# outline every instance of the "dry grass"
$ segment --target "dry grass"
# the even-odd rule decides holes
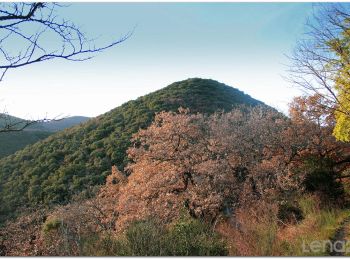
[[[218,224],[217,230],[227,241],[229,253],[230,255],[249,256],[260,256],[273,255],[274,249],[276,243],[277,225],[277,206],[262,203],[259,205],[237,211],[235,220],[227,219]]]
[[[278,230],[278,235],[279,246],[278,255],[299,256],[303,256],[307,255],[314,256],[327,255],[327,251],[311,252],[303,252],[303,244],[308,247],[312,241],[330,240],[343,220],[350,215],[350,210],[323,208],[320,207],[318,198],[314,196],[308,196],[300,199],[299,203],[305,215],[305,219],[301,223],[294,225],[286,226]]]
[[[241,211],[237,215],[236,221],[228,220],[222,221],[217,227],[217,231],[227,240],[229,255],[252,256],[286,256],[327,255],[327,252],[303,252],[303,245],[309,245],[312,241],[319,240],[328,240],[333,236],[335,231],[343,220],[350,215],[350,210],[321,208],[319,200],[316,196],[304,196],[298,201],[304,213],[305,219],[297,224],[281,225],[277,225],[276,212],[274,208],[267,209],[267,205],[262,205],[260,209],[254,209]],[[350,232],[350,224],[348,229]]]

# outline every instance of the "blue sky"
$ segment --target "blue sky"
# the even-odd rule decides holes
[[[103,43],[119,37],[136,27],[133,36],[121,44],[98,55],[94,59],[84,62],[52,61],[10,71],[0,85],[0,108],[5,108],[10,114],[27,118],[53,117],[59,115],[74,115],[97,116],[127,101],[164,87],[173,82],[193,77],[211,78],[240,89],[254,97],[283,111],[287,111],[287,102],[300,93],[283,79],[289,60],[284,56],[290,54],[298,39],[303,37],[306,19],[312,12],[312,3],[74,3],[60,11],[60,15],[73,21],[92,37],[99,36],[98,43]]]

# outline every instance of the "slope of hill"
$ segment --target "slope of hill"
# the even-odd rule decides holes
[[[23,148],[27,145],[32,144],[45,138],[52,134],[52,132],[42,131],[19,131],[21,132],[16,132],[0,133],[0,158],[2,158],[14,153],[19,150]]]
[[[68,202],[72,195],[82,192],[91,186],[102,184],[109,173],[112,165],[116,165],[121,169],[127,164],[127,158],[125,152],[130,143],[130,136],[141,128],[147,127],[151,122],[155,113],[164,110],[177,110],[180,106],[188,108],[193,112],[211,113],[217,110],[231,110],[234,106],[242,104],[255,106],[263,103],[254,99],[238,90],[213,80],[195,78],[173,83],[165,88],[124,104],[79,126],[76,126],[54,134],[43,140],[32,145],[28,146],[14,154],[0,160],[0,222],[8,217],[17,213],[20,207],[34,206],[42,203],[49,205]]]
[[[0,159],[14,153],[19,150],[30,144],[32,144],[49,136],[54,132],[60,131],[73,126],[87,121],[90,118],[78,116],[71,117],[65,118],[61,120],[48,122],[39,123],[31,125],[24,129],[24,131],[16,132],[0,133]],[[6,121],[11,121],[12,123],[21,122],[25,121],[22,119],[7,115],[6,116]],[[4,126],[6,122],[4,118],[0,119],[0,128]],[[22,125],[18,125],[19,129]]]

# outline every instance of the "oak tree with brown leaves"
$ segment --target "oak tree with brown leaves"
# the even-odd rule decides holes
[[[117,208],[119,214],[118,223],[122,226],[127,223],[150,216],[158,216],[166,222],[177,217],[182,208],[186,208],[193,217],[204,219],[212,223],[222,214],[232,215],[237,207],[242,204],[268,200],[273,201],[280,192],[294,188],[296,183],[293,179],[291,168],[294,155],[282,138],[289,125],[288,120],[272,109],[259,107],[248,109],[237,109],[227,113],[217,113],[211,116],[207,116],[200,114],[190,114],[188,110],[180,109],[179,113],[167,112],[158,113],[151,127],[139,131],[133,138],[134,146],[128,150],[129,157],[133,162],[126,167],[130,175],[127,184],[121,188]]]

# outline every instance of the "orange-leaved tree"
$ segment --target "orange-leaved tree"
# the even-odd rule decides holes
[[[152,216],[160,217],[166,222],[178,217],[180,210],[186,208],[193,217],[204,219],[210,222],[214,222],[220,214],[234,215],[235,209],[245,204],[263,200],[275,200],[281,192],[295,188],[296,182],[291,170],[295,155],[290,149],[288,138],[283,138],[290,129],[290,122],[282,115],[274,110],[262,107],[248,108],[243,107],[228,113],[219,113],[209,116],[198,114],[191,114],[185,109],[179,109],[179,113],[169,112],[162,112],[156,115],[155,119],[151,126],[135,134],[133,138],[133,147],[128,149],[128,154],[132,162],[125,169],[130,173],[127,184],[120,188],[120,196],[118,200],[117,210],[119,215],[118,222],[120,226],[138,219],[142,219]]]

